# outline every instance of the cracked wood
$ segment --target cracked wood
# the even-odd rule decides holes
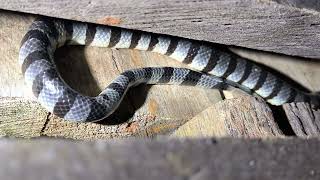
[[[133,1],[121,0],[113,0],[109,1],[99,0],[75,0],[66,2],[62,1],[40,0],[35,1],[13,0],[3,0],[0,9],[10,10],[50,16],[68,19],[119,26],[122,27],[172,35],[230,45],[233,45],[255,49],[280,53],[297,56],[316,58],[320,58],[320,50],[313,47],[319,47],[320,41],[318,37],[320,30],[318,24],[320,24],[319,3],[315,0],[306,1],[296,0],[226,0],[219,1],[215,0],[204,1],[200,0],[137,0]]]

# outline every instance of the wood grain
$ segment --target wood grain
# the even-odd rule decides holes
[[[132,139],[128,140],[106,141],[78,142],[47,139],[10,141],[6,140],[0,141],[0,161],[5,163],[0,163],[0,179],[18,180],[22,179],[27,180],[44,179],[48,180],[65,179],[71,180],[106,179],[132,180],[151,179],[157,180],[170,179],[181,180],[190,179],[194,180],[203,179],[214,179],[218,180],[233,179],[243,180],[254,179],[268,180],[266,179],[283,180],[320,179],[320,158],[317,154],[320,148],[320,139],[301,139],[297,138],[287,139],[239,139],[235,138],[213,139],[183,140],[172,139],[142,140]]]
[[[85,140],[106,139],[132,137],[152,137],[172,131],[172,137],[247,137],[251,138],[264,137],[283,137],[283,133],[273,119],[272,112],[264,102],[259,101],[252,97],[242,97],[219,102],[207,108],[202,112],[194,116],[190,116],[191,120],[174,118],[170,119],[166,119],[155,115],[135,113],[132,118],[127,121],[112,124],[107,122],[91,123],[73,123],[51,115],[36,102],[20,98],[0,98],[0,136],[20,137],[29,138],[43,136],[51,136]],[[245,102],[245,106],[238,105]]]
[[[297,0],[282,0],[278,1],[266,0],[198,0],[137,0],[133,1],[121,0],[73,0],[68,2],[61,0],[54,1],[48,0],[2,0],[0,8],[10,10],[50,16],[81,21],[114,25],[126,28],[135,29],[158,33],[169,34],[176,36],[208,41],[222,44],[233,45],[255,49],[305,57],[316,58],[320,58],[320,50],[313,47],[319,47],[320,43],[318,36],[320,33],[320,16],[318,11],[305,9],[305,6],[310,7],[320,7],[310,3],[297,3]]]
[[[292,104],[287,104],[283,106],[283,107],[288,118],[290,124],[297,135],[301,137],[319,136],[320,132],[320,109],[314,110],[311,108],[309,104],[305,103],[290,103]]]
[[[224,102],[220,102],[206,109],[177,129],[172,135],[174,137],[183,137],[187,136],[192,137],[226,137],[224,136],[241,137],[253,138],[262,137],[280,137],[284,135],[281,131],[273,118],[272,112],[270,108],[262,100],[252,97],[248,98],[248,96],[241,96],[243,97],[225,100]],[[239,104],[243,104],[240,107]]]
[[[32,101],[26,100],[22,98],[0,98],[0,136],[19,137],[29,138],[34,137],[38,137],[41,135],[43,127],[45,127],[46,122],[48,114],[39,104]]]

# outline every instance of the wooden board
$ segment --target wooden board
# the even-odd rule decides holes
[[[62,141],[46,139],[13,141],[5,140],[0,141],[0,163],[0,179],[22,180],[48,179],[46,180],[66,179],[70,180],[107,179],[131,180],[152,179],[157,180],[170,179],[181,180],[190,179],[194,180],[201,179],[214,179],[218,180],[233,179],[243,180],[254,179],[265,180],[269,179],[280,180],[299,180],[303,179],[314,180],[320,179],[320,156],[317,155],[320,148],[320,139],[272,139],[260,140],[232,139],[207,139],[198,140],[173,140],[163,139],[150,141],[130,139],[131,140],[80,142]]]
[[[273,118],[272,112],[265,103],[261,100],[242,96],[242,97],[229,100],[225,100],[224,102],[218,103],[206,109],[193,118],[173,132],[171,136],[176,137],[224,137],[228,136],[237,137],[256,138],[261,137],[267,138],[268,137],[283,137],[283,133]]]
[[[171,137],[227,137],[225,136],[254,138],[261,137],[283,137],[284,134],[272,117],[272,112],[264,102],[259,102],[253,98],[244,97],[236,99],[222,101],[207,108],[204,111],[193,117],[182,119],[175,118],[169,119],[164,118],[159,115],[153,116],[142,115],[138,110],[131,119],[122,119],[122,123],[110,123],[103,121],[99,123],[72,123],[51,115],[37,103],[33,101],[29,101],[22,98],[0,98],[0,136],[21,137],[27,138],[43,136],[51,136],[87,140],[121,138],[133,136],[144,137],[153,137],[171,131]],[[239,106],[245,102],[246,106]],[[142,109],[146,108],[142,105]]]
[[[318,36],[320,33],[320,16],[318,10],[320,5],[314,0],[304,2],[296,0],[279,0],[275,1],[269,0],[211,0],[207,1],[199,0],[137,0],[133,1],[121,0],[74,0],[68,1],[34,0],[30,1],[18,0],[1,0],[0,9],[4,9],[76,20],[97,23],[113,25],[122,27],[172,35],[230,45],[234,45],[244,47],[298,56],[316,58],[320,58],[320,52],[319,48],[313,48],[320,46],[320,40]],[[305,8],[316,8],[311,11]]]

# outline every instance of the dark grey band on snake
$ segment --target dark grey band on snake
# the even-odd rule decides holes
[[[128,89],[133,86],[143,83],[152,84],[166,84],[189,85],[210,88],[222,88],[227,84],[238,87],[246,91],[259,95],[272,105],[281,105],[286,103],[298,101],[311,102],[317,104],[319,103],[319,97],[310,95],[294,88],[274,75],[255,64],[245,59],[235,55],[226,49],[221,48],[205,43],[197,41],[174,37],[99,25],[53,19],[46,18],[42,18],[33,22],[29,30],[22,41],[19,56],[19,60],[27,85],[31,87],[33,92],[37,99],[47,110],[64,119],[79,122],[90,122],[100,120],[110,115],[117,107]],[[57,48],[67,44],[70,45],[85,45],[114,48],[126,48],[156,52],[170,57],[188,65],[198,71],[183,68],[161,67],[153,67],[130,70],[123,72],[96,97],[90,97],[82,95],[71,88],[64,82],[57,71],[54,61],[54,53]]]

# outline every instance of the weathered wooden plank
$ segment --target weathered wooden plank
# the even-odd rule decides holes
[[[180,127],[171,135],[177,137],[183,137],[187,136],[192,137],[223,137],[227,136],[238,137],[247,137],[251,138],[264,137],[279,137],[284,136],[282,132],[279,128],[275,121],[272,117],[273,117],[271,109],[261,100],[253,97],[243,96],[244,97],[230,99],[220,103],[220,102],[208,108]]]
[[[134,136],[145,137],[152,137],[169,131],[173,131],[172,136],[179,137],[211,137],[215,136],[222,137],[230,136],[235,137],[282,137],[283,133],[273,119],[272,112],[264,102],[259,102],[253,98],[243,97],[238,99],[234,99],[218,102],[192,118],[192,120],[181,126],[186,120],[172,119],[165,119],[162,117],[154,117],[150,115],[134,114],[131,120],[112,124],[113,123],[71,123],[55,116],[51,115],[36,102],[19,98],[0,98],[0,136],[19,137],[31,138],[32,137],[38,137],[42,135],[87,140],[102,139],[121,138]],[[245,102],[245,106],[238,105]]]
[[[18,180],[23,179],[27,180],[42,179],[52,180],[59,179],[77,180],[98,179],[117,179],[121,180],[150,179],[160,180],[167,179],[183,180],[188,179],[236,179],[240,180],[255,179],[295,180],[320,178],[320,156],[317,155],[320,148],[320,139],[276,139],[256,140],[234,139],[171,140],[163,139],[150,141],[133,139],[120,141],[75,142],[44,139],[30,141],[12,141],[4,140],[0,141],[0,161],[5,163],[0,163],[0,179]]]
[[[172,35],[230,45],[234,45],[267,51],[299,56],[315,58],[320,58],[320,50],[313,47],[319,47],[320,43],[318,36],[320,32],[319,24],[320,18],[318,11],[307,11],[301,3],[308,7],[314,7],[315,0],[310,3],[302,3],[295,0],[279,0],[280,4],[273,1],[249,0],[210,0],[206,1],[198,0],[137,0],[133,1],[121,0],[75,0],[66,2],[62,0],[55,1],[47,0],[2,0],[0,8],[5,9],[70,19],[82,21],[114,25],[122,27]],[[300,5],[293,8],[292,4]]]
[[[47,120],[48,114],[39,104],[31,101],[26,100],[22,98],[0,98],[0,136],[17,137],[22,137],[27,138],[34,137],[38,137],[42,134],[42,129],[44,128]]]
[[[297,135],[301,137],[314,136],[319,136],[320,132],[320,109],[316,109],[316,110],[312,109],[309,104],[303,103],[290,103],[292,104],[287,104],[283,106],[283,107],[288,118],[290,124]]]

